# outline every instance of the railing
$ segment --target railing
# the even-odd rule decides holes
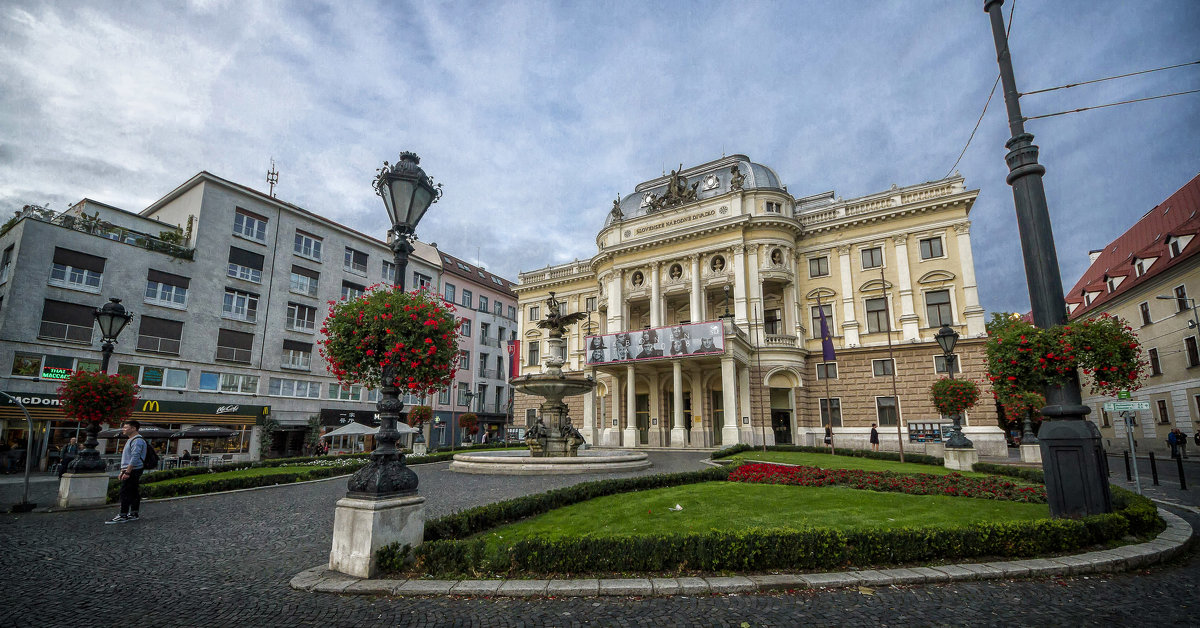
[[[4,227],[9,227],[21,218],[27,218],[73,230],[113,240],[148,250],[160,252],[182,259],[194,259],[195,250],[158,237],[116,226],[106,221],[99,219],[97,215],[91,216],[62,213],[58,214],[51,210],[33,205],[27,205]],[[7,228],[0,227],[0,235],[7,232]]]
[[[228,347],[218,346],[216,352],[215,359],[220,360],[243,363],[251,363],[251,350]]]
[[[42,338],[61,340],[69,342],[84,343],[90,344],[92,340],[93,327],[90,326],[86,327],[82,326],[42,320],[38,336]]]
[[[484,346],[498,346],[494,345],[496,338],[492,336],[485,335],[480,337],[480,344]]]
[[[178,355],[180,350],[181,340],[145,335],[139,335],[137,345],[137,350],[159,353]]]
[[[796,347],[797,336],[789,335],[767,333],[765,336],[765,343],[767,346],[778,347]]]
[[[935,188],[916,191],[901,195],[901,203],[905,204],[915,202],[951,195],[954,191],[954,185],[946,185]]]

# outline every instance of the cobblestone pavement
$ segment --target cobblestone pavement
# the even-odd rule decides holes
[[[1116,624],[1195,625],[1200,622],[1200,605],[1192,601],[1200,585],[1200,553],[1195,548],[1172,563],[1147,570],[1109,576],[888,587],[866,594],[853,589],[756,595],[650,598],[496,599],[359,597],[291,591],[287,583],[294,574],[327,561],[335,502],[344,492],[344,480],[340,480],[145,504],[143,521],[111,527],[102,524],[116,509],[0,516],[0,626],[257,626],[472,625],[487,626],[666,626],[925,625],[1069,625]],[[462,508],[570,484],[581,478],[464,476],[448,472],[446,463],[417,467],[431,518]],[[654,452],[652,472],[699,469],[702,454]],[[1200,523],[1196,513],[1180,512],[1194,527]]]

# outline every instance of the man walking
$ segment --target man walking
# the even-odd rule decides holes
[[[60,464],[58,474],[60,478],[68,469],[70,465],[78,455],[79,448],[76,437],[71,437],[68,443],[61,448]]]
[[[139,507],[140,503],[139,482],[143,469],[147,448],[147,444],[144,438],[139,434],[140,424],[137,420],[127,420],[122,425],[122,433],[128,439],[122,452],[121,469],[119,477],[121,481],[120,492],[120,514],[105,523],[114,524],[135,521],[139,518]]]

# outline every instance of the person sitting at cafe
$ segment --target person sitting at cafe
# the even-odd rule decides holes
[[[181,461],[187,462],[193,460],[189,450],[184,450],[181,455],[180,458]]]

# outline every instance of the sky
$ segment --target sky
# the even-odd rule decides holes
[[[420,239],[515,281],[519,272],[590,257],[612,199],[682,163],[686,168],[738,152],[774,169],[798,198],[827,191],[851,198],[961,173],[979,196],[969,216],[980,299],[988,311],[1028,311],[1029,304],[1003,144],[1010,137],[1000,88],[979,120],[999,69],[983,0],[720,2],[367,2],[142,1],[68,2],[8,0],[0,7],[0,214],[34,203],[61,211],[84,197],[138,212],[201,170],[265,191],[272,157],[279,173],[277,197],[383,239],[387,215],[370,185],[377,167],[411,150],[446,192],[417,228]],[[1200,171],[1200,93],[1028,121],[1040,154],[1064,289],[1072,286],[1088,266],[1087,251],[1103,247]],[[1023,92],[1200,60],[1200,1],[1171,0],[1008,0],[1005,11],[1018,89]],[[1021,98],[1025,117],[1200,88],[1200,64]]]

